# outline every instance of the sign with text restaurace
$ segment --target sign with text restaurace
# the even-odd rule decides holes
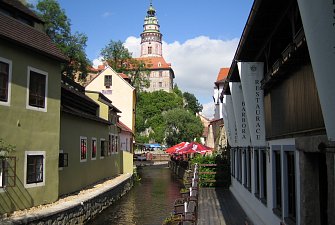
[[[242,147],[246,147],[250,146],[250,135],[248,122],[245,103],[244,99],[243,94],[242,86],[240,82],[229,82],[234,110],[235,117],[237,130],[238,142],[239,146]]]
[[[231,132],[231,136],[229,140],[231,139],[231,142],[229,143],[231,146],[232,147],[237,147],[239,146],[237,133],[236,122],[235,117],[233,104],[231,95],[225,95],[226,99],[226,107],[228,123],[229,128]]]
[[[335,110],[335,58],[335,0],[320,1],[312,0],[298,0],[298,4],[301,15],[304,30],[312,65],[317,88],[323,115],[328,139],[331,141],[335,141],[335,116],[334,118]]]
[[[265,128],[264,105],[264,93],[262,88],[261,90],[261,81],[264,75],[264,62],[239,62],[238,65],[241,82],[242,86],[246,109],[252,146],[259,147],[266,145],[265,138]]]

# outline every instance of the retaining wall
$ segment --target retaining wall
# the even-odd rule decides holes
[[[133,186],[134,181],[134,177],[130,175],[130,177],[112,187],[106,189],[102,191],[98,194],[94,193],[87,196],[85,199],[77,201],[74,203],[72,202],[67,204],[67,202],[53,208],[54,210],[38,214],[32,214],[13,220],[1,221],[1,224],[9,225],[16,224],[46,225],[53,225],[76,224],[83,224],[93,218],[100,213],[105,209],[110,206],[128,192]]]

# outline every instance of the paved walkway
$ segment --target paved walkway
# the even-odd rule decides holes
[[[198,225],[244,225],[246,224],[251,225],[245,213],[235,198],[229,190],[225,190],[220,188],[200,188],[199,199],[198,208],[199,206],[198,215]]]
[[[27,210],[19,211],[15,212],[12,216],[8,217],[9,218],[0,219],[0,225],[27,224],[31,221],[38,219],[47,217],[69,209],[81,204],[101,194],[114,188],[114,187],[128,179],[130,179],[132,175],[130,174],[122,174],[112,179],[88,189],[84,190],[77,194],[61,199],[56,202],[46,205],[38,206]]]

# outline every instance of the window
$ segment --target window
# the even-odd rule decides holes
[[[251,190],[251,176],[252,178],[251,173],[251,151],[253,151],[249,148],[247,152],[247,188],[250,192]]]
[[[159,82],[159,86],[161,89],[162,85],[162,82]]]
[[[238,151],[238,157],[237,170],[237,174],[238,172],[237,177],[238,175],[237,179],[241,184],[242,180],[242,149],[239,148]]]
[[[0,57],[0,104],[3,105],[9,105],[10,103],[10,90],[11,84],[10,86],[11,80],[11,65],[12,65],[11,61],[5,59]]]
[[[80,162],[86,162],[87,160],[87,138],[85,137],[80,137]]]
[[[148,54],[152,54],[152,47],[150,45],[148,48]]]
[[[279,150],[277,150],[273,151],[274,165],[274,170],[275,180],[274,178],[275,184],[275,196],[274,194],[275,199],[274,203],[275,213],[279,215],[281,215],[282,209],[282,193],[281,170],[281,160],[280,147]]]
[[[118,136],[115,136],[115,153],[118,153]]]
[[[96,138],[92,138],[91,143],[91,159],[94,160],[96,159],[97,151],[97,140]]]
[[[162,71],[159,71],[159,77],[162,77]]]
[[[44,186],[45,182],[45,152],[26,152],[25,156],[26,156],[25,164],[26,162],[25,171],[25,186],[26,188],[40,186]]]
[[[108,151],[108,155],[111,155],[112,153],[113,141],[112,143],[113,139],[113,137],[110,133],[109,136],[109,140]]]
[[[262,150],[261,153],[261,186],[261,198],[263,203],[266,203],[267,201],[267,169],[266,150]]]
[[[2,188],[6,186],[8,182],[7,179],[8,181],[7,175],[8,171],[7,167],[7,163],[5,159],[0,159],[0,188]]]
[[[104,86],[108,87],[112,86],[112,75],[105,75],[104,78]]]
[[[113,134],[111,137],[111,153],[114,153],[115,149],[115,138]]]
[[[47,92],[47,73],[40,70],[29,67],[28,68],[28,85],[27,104],[27,108],[30,109],[38,110],[42,111],[46,111],[47,107],[47,98],[46,100]]]
[[[295,184],[295,166],[294,151],[289,151],[285,152],[286,156],[287,170],[287,186],[288,194],[287,192],[288,202],[288,217],[293,220],[295,221],[296,215],[296,203]]]
[[[260,172],[259,167],[259,152],[258,150],[254,150],[254,168],[255,174],[254,172],[255,176],[254,175],[255,179],[255,196],[258,197],[259,197],[259,170]]]
[[[106,153],[106,146],[107,142],[106,144],[105,139],[100,139],[100,158],[104,158]]]
[[[235,153],[236,155],[235,151],[236,152],[235,148],[233,149],[231,149],[231,156],[232,154],[231,162],[232,166],[231,167],[231,172],[233,177],[235,177]]]
[[[246,188],[247,186],[247,150],[245,149],[243,149],[243,184]]]
[[[1,193],[1,188],[10,187],[14,187],[16,183],[16,158],[14,157],[3,157],[5,158],[0,158],[0,191]]]
[[[68,153],[60,152],[59,155],[59,168],[68,167]]]

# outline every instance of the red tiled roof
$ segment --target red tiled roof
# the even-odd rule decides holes
[[[129,79],[129,78],[126,74],[122,73],[117,73],[124,79]]]
[[[0,38],[13,42],[20,46],[26,47],[60,61],[66,61],[67,59],[56,46],[46,34],[28,25],[22,23],[11,17],[0,14]]]
[[[229,71],[230,68],[220,68],[219,74],[218,74],[216,82],[217,82],[225,80],[228,75]]]
[[[128,132],[132,134],[133,134],[132,130],[120,121],[118,121],[117,124],[118,127],[121,128],[122,131]]]
[[[145,57],[141,58],[135,58],[138,60],[144,61],[146,64],[149,70],[152,69],[171,69],[171,63],[166,63],[165,59],[162,57]]]

